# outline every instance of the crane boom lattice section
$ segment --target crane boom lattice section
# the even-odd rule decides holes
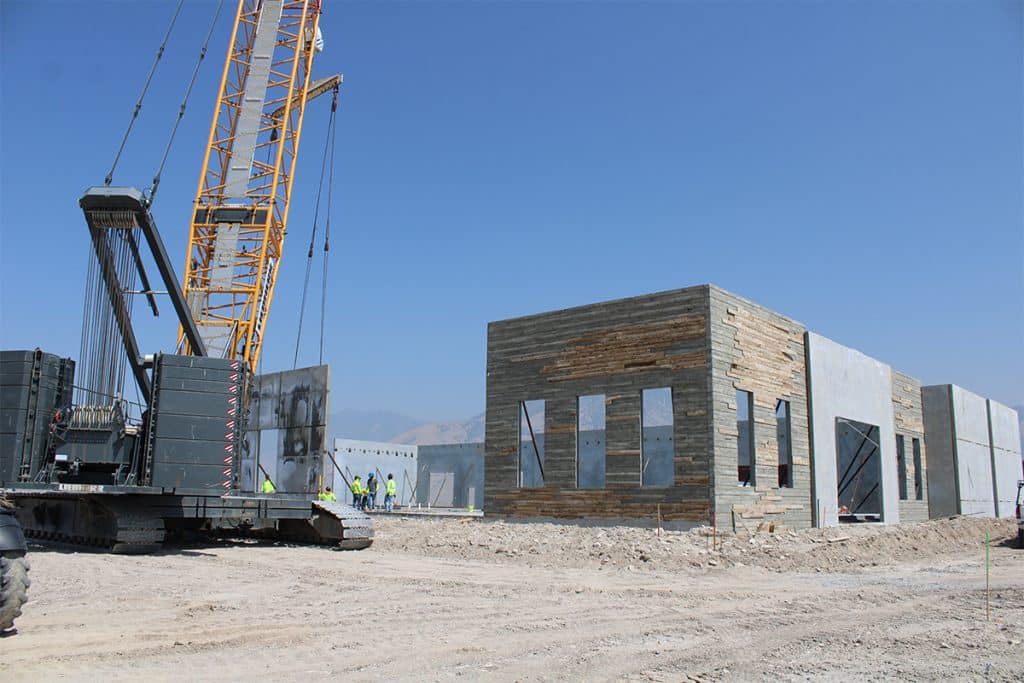
[[[320,3],[315,0],[240,0],[194,206],[184,284],[185,296],[209,355],[244,360],[256,368],[280,262],[312,64],[317,42]],[[181,353],[192,352],[185,337],[178,335]]]

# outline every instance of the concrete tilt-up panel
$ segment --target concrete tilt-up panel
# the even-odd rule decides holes
[[[928,449],[929,510],[932,518],[955,515],[991,517],[995,515],[995,495],[996,481],[993,475],[993,452],[990,434],[989,408],[987,400],[954,384],[922,387],[926,445]]]
[[[996,513],[997,517],[1015,517],[1016,486],[1017,481],[1023,478],[1020,445],[1019,419],[1016,411],[995,401],[987,400],[991,433],[991,447]]]
[[[955,458],[961,515],[993,517],[995,513],[993,480],[987,406],[986,399],[953,384],[951,391],[953,427],[955,439]]]
[[[881,469],[882,521],[888,524],[899,523],[898,498],[898,476],[895,452],[895,433],[892,394],[891,368],[887,365],[817,334],[808,332],[806,338],[808,363],[814,485],[813,494],[818,526],[838,526],[838,486],[836,428],[837,419],[843,418],[877,426],[879,430],[879,454]]]
[[[961,514],[956,478],[955,453],[952,412],[951,385],[922,386],[922,408],[926,448],[928,455],[928,465],[927,470],[929,517],[933,519]]]

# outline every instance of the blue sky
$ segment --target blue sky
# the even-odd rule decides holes
[[[423,419],[463,418],[483,410],[487,321],[712,281],[930,383],[953,382],[1012,405],[1024,404],[1024,140],[1022,136],[1022,2],[347,2],[326,0],[322,24],[327,46],[315,65],[316,75],[344,72],[338,135],[327,345],[333,376],[332,406],[389,409]],[[0,6],[0,268],[0,348],[34,347],[77,356],[88,242],[77,199],[88,185],[101,184],[175,4],[171,2],[3,2]],[[289,368],[328,106],[324,99],[309,107],[285,253],[264,349],[264,370]],[[166,171],[153,211],[177,268],[183,268],[189,215],[230,27],[223,16]],[[149,185],[215,4],[188,2],[114,183]],[[143,348],[171,348],[174,328],[166,301],[164,317],[139,326]],[[310,311],[300,363],[316,363],[318,324]]]

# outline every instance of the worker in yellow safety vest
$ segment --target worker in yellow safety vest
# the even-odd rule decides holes
[[[333,502],[337,500],[337,497],[329,485],[325,490],[319,493],[318,498],[320,501]]]
[[[385,488],[385,510],[391,513],[394,509],[394,503],[397,491],[397,484],[390,472],[387,477]]]
[[[358,475],[354,477],[350,487],[353,498],[352,506],[358,508],[361,506],[361,501],[363,493],[362,484]]]
[[[271,494],[275,493],[275,488],[273,484],[269,478],[265,478],[265,479],[262,485],[262,493],[267,494]]]

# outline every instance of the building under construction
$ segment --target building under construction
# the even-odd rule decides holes
[[[484,508],[487,514],[532,517],[658,519],[684,526],[711,523],[750,530],[766,523],[793,527],[828,526],[847,521],[906,522],[959,511],[965,494],[982,514],[1007,516],[1008,507],[997,502],[1012,497],[1021,474],[1019,432],[1011,409],[977,396],[969,420],[980,435],[968,443],[956,432],[955,421],[968,419],[964,410],[923,410],[921,382],[880,362],[814,333],[800,323],[710,284],[490,323],[488,331]],[[940,484],[931,491],[927,443],[933,446]],[[984,470],[986,484],[967,490],[968,469]],[[992,434],[992,415],[996,415],[998,440],[980,434]],[[925,387],[925,398],[943,387]]]

